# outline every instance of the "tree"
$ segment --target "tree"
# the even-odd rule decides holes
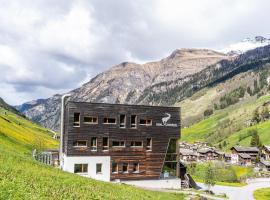
[[[257,130],[254,129],[252,133],[251,139],[250,146],[256,147],[260,147],[259,148],[263,145],[262,144],[260,140],[260,138],[258,134]]]
[[[204,179],[204,183],[207,187],[208,191],[210,191],[210,188],[214,186],[216,182],[215,181],[215,171],[213,165],[212,166],[211,162],[208,162],[205,170]]]
[[[213,109],[208,109],[204,111],[204,117],[205,117],[209,116],[213,114]]]
[[[261,115],[264,121],[265,120],[269,118],[269,111],[267,106],[264,106],[262,111]]]
[[[224,139],[223,143],[223,147],[226,147],[227,145],[227,143]]]
[[[252,121],[256,122],[257,123],[261,122],[260,121],[260,117],[258,108],[256,108],[253,113]]]

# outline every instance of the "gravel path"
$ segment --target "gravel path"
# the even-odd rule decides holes
[[[253,179],[248,181],[248,185],[241,187],[222,186],[218,186],[218,185],[211,188],[211,189],[215,194],[219,194],[224,193],[228,196],[230,200],[254,200],[253,193],[256,190],[260,188],[270,187],[270,178],[259,178],[257,179]],[[206,189],[206,188],[203,183],[198,183],[198,185],[204,189]]]

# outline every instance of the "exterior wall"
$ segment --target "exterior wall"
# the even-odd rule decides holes
[[[77,173],[80,175],[86,177],[93,178],[99,180],[106,181],[110,181],[110,157],[108,156],[86,156],[82,157],[80,156],[68,157],[64,155],[63,158],[64,163],[63,164],[63,170],[72,173],[74,173],[74,164],[88,164],[88,172],[86,173]],[[96,164],[97,164],[100,163],[102,164],[102,173],[96,174]]]
[[[165,159],[165,157],[170,139],[180,139],[180,108],[176,107],[163,107],[153,106],[133,105],[111,104],[76,102],[68,102],[65,111],[64,128],[63,145],[62,152],[68,157],[79,157],[83,158],[94,157],[110,157],[110,168],[113,162],[120,163],[119,167],[120,171],[119,173],[110,173],[110,179],[134,180],[145,179],[156,179],[160,178]],[[82,121],[84,116],[93,116],[98,117],[98,124],[86,124]],[[73,148],[73,142],[77,140],[86,140],[88,144],[86,148]],[[112,140],[124,140],[126,143],[124,148],[112,147]],[[102,137],[109,137],[109,151],[103,151],[102,149]],[[74,127],[73,125],[74,113],[78,112],[80,113],[80,127]],[[152,118],[152,126],[139,125],[140,118]],[[91,137],[97,137],[97,151],[91,151],[90,145]],[[120,114],[126,115],[126,128],[120,128],[119,126]],[[103,124],[104,117],[112,117],[116,118],[116,124]],[[130,119],[131,121],[131,115],[137,115],[137,128],[131,128]],[[129,168],[128,173],[121,173],[121,163],[129,163]],[[152,138],[152,150],[147,152],[146,145],[147,138]],[[143,147],[131,147],[131,141],[143,141]],[[132,163],[139,163],[139,173],[132,173]],[[168,112],[171,116],[166,125],[161,122],[166,116]],[[179,152],[176,150],[177,160],[179,166]]]

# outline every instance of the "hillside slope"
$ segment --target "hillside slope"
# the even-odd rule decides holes
[[[269,81],[270,73],[270,63],[259,65],[247,71],[242,72],[226,80],[209,87],[207,87],[181,102],[175,104],[182,107],[182,115],[183,123],[182,140],[192,142],[199,140],[208,142],[214,145],[222,146],[223,149],[228,149],[234,145],[240,145],[249,146],[251,137],[249,133],[250,130],[256,129],[261,137],[263,144],[270,144],[270,139],[269,135],[270,127],[269,115],[270,89]],[[259,114],[260,118],[258,122],[254,122],[254,113],[256,109]],[[209,116],[204,114],[209,110],[214,113]]]
[[[170,193],[154,192],[136,188],[130,186],[107,183],[86,178],[74,174],[70,174],[49,166],[46,166],[32,159],[31,154],[32,149],[41,144],[43,148],[57,148],[58,144],[51,136],[52,133],[48,130],[30,122],[23,118],[1,107],[0,108],[0,199],[13,200],[52,199],[66,200],[71,199],[139,199],[167,199],[171,200],[176,199],[183,199],[184,195]]]

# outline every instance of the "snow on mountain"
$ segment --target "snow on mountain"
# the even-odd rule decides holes
[[[230,45],[226,48],[219,50],[221,52],[227,54],[234,55],[232,54],[238,55],[243,53],[249,50],[268,45],[270,44],[270,38],[266,38],[261,36],[257,36],[253,38],[247,38],[243,40],[240,42],[235,43]]]

